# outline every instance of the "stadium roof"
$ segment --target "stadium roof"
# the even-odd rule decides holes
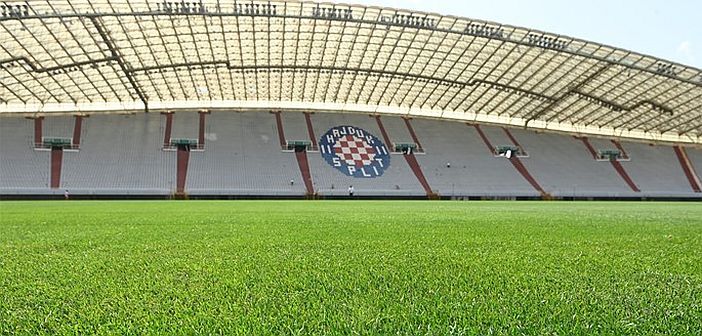
[[[571,37],[472,19],[396,9],[325,3],[269,1],[237,1],[54,0],[48,1],[0,1],[0,113],[81,113],[209,109],[283,109],[398,114],[516,125],[539,129],[674,142],[702,143],[702,73],[699,69]]]

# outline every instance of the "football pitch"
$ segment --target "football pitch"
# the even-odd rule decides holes
[[[0,334],[220,334],[224,335],[389,334],[414,335],[577,335],[581,334],[644,335],[699,335],[702,330],[702,204],[698,203],[340,201],[134,201],[42,201],[34,202],[0,202]]]

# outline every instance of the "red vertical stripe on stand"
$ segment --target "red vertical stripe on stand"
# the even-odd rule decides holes
[[[402,117],[408,130],[413,140],[417,145],[419,151],[423,152],[423,148],[410,122],[410,119],[406,117]]]
[[[74,147],[78,147],[80,144],[81,135],[82,129],[82,125],[83,117],[81,116],[75,116],[75,119],[72,143]]]
[[[522,151],[524,152],[522,153],[526,152],[526,149],[523,147],[521,145],[513,135],[509,129],[505,127],[502,127],[503,130],[506,134],[512,143]]]
[[[206,115],[210,112],[204,111],[200,111],[199,114],[199,120],[198,141],[198,145],[200,148],[204,148],[205,142],[205,133],[206,119]]]
[[[592,145],[587,137],[574,137],[577,139],[581,140],[586,147],[590,153],[593,159],[597,159],[597,153],[595,149]]]
[[[176,190],[177,194],[184,194],[185,190],[186,181],[190,151],[182,147],[179,147],[177,153],[177,188]]]
[[[63,150],[57,147],[56,148],[52,148],[51,153],[51,179],[50,184],[51,188],[55,189],[60,187],[60,180],[61,176],[62,162]]]
[[[432,190],[421,169],[413,152],[408,154],[403,154],[403,156],[420,184],[421,184],[427,195],[429,198],[436,196]],[[391,146],[392,143],[387,133],[381,120],[380,116],[375,116],[376,121],[383,137],[384,141],[386,142],[386,146]]]
[[[629,158],[628,154],[619,141],[613,140],[610,141],[617,147],[617,148],[621,153],[624,158]]]
[[[308,133],[310,140],[312,143],[313,148],[318,148],[318,145],[314,131],[311,119],[311,113],[305,111],[304,116],[305,116]]]
[[[693,191],[698,193],[702,192],[699,178],[696,173],[688,157],[684,147],[678,146],[674,146],[674,150],[678,159],[682,169],[686,176]]]
[[[379,116],[376,115],[375,118],[384,140],[387,147],[391,152],[395,148],[391,148],[392,144]]]
[[[518,172],[530,183],[532,187],[538,191],[543,195],[546,195],[546,192],[544,190],[536,180],[529,172],[520,159],[516,156],[512,156],[509,160],[513,165]]]
[[[281,148],[283,149],[286,147],[286,143],[283,126],[282,120],[281,113],[280,111],[273,111],[272,113],[275,115],[278,134]]]
[[[164,112],[166,113],[161,113],[166,116],[166,122],[164,136],[164,140],[163,142],[165,147],[169,146],[171,138],[172,127],[173,121],[173,113],[171,112]]]
[[[475,128],[481,138],[491,154],[495,156],[495,148],[491,143],[481,128],[478,124],[471,125]]]
[[[613,160],[609,161],[615,169],[628,185],[634,192],[640,192],[640,190],[636,185],[619,161]]]
[[[43,121],[44,117],[37,117],[35,118],[34,119],[34,142],[36,147],[40,147],[42,144],[42,135]]]
[[[299,151],[301,152],[296,151],[295,153],[300,171],[306,188],[307,195],[314,195],[314,189],[312,179],[310,172],[308,160],[306,151]]]

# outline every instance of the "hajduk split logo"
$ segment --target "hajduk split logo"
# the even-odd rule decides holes
[[[321,155],[328,163],[346,175],[359,178],[374,178],[383,175],[384,171],[390,166],[390,157],[388,149],[382,141],[368,132],[360,128],[352,126],[338,126],[332,128],[321,137],[319,144]]]

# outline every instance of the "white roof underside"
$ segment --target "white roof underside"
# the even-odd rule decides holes
[[[194,109],[282,109],[397,114],[497,123],[558,131],[687,143],[702,143],[702,72],[698,69],[570,37],[471,19],[393,9],[304,2],[262,1],[155,1],[54,0],[48,1],[2,1],[0,24],[0,113],[84,113]]]

